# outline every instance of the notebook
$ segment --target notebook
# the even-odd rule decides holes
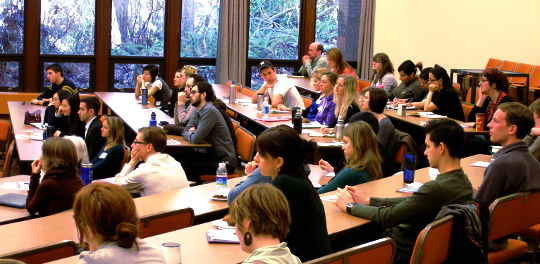
[[[26,202],[27,196],[26,194],[6,193],[8,194],[0,195],[0,205],[2,205],[23,209],[26,207]]]

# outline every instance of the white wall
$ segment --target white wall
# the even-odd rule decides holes
[[[433,66],[436,62],[448,70],[452,68],[484,68],[489,58],[494,58],[531,64],[540,65],[540,1],[536,0],[376,0],[375,30],[374,41],[374,53],[383,52],[387,53],[392,61],[398,77],[397,69],[402,62],[409,59],[415,62],[422,61],[425,67]]]

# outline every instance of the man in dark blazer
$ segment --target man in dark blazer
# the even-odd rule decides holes
[[[86,123],[85,130],[85,142],[88,150],[89,160],[92,161],[98,154],[105,143],[107,138],[102,137],[101,134],[102,123],[97,115],[99,112],[101,104],[98,98],[94,96],[88,96],[81,99],[80,104],[80,108],[78,112],[79,116],[82,121]]]

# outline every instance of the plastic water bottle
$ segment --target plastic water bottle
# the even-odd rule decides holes
[[[149,126],[157,126],[157,123],[156,116],[155,112],[152,112],[151,114],[151,118],[149,122]]]
[[[219,163],[219,166],[216,172],[216,190],[222,189],[223,188],[227,188],[227,175],[226,164],[224,163]]]
[[[262,114],[263,120],[268,120],[269,116],[270,106],[268,99],[268,97],[265,97],[265,99],[263,103],[262,110]]]

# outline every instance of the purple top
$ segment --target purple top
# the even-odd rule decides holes
[[[335,126],[337,122],[335,115],[335,111],[336,105],[333,101],[333,94],[332,94],[328,97],[324,96],[321,100],[321,102],[318,109],[318,113],[315,119],[315,121],[319,122],[320,124],[325,125],[331,128]]]

